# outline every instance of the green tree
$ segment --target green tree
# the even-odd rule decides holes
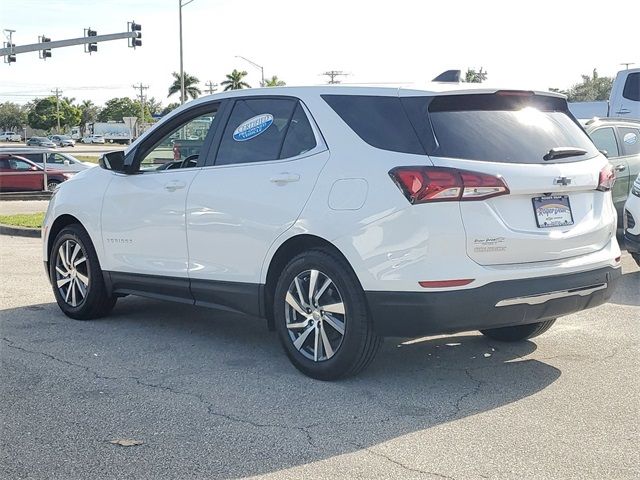
[[[567,93],[568,98],[566,99],[570,102],[589,101],[598,101],[607,100],[609,97],[613,83],[613,78],[609,77],[600,77],[598,74],[596,69],[594,69],[591,76],[587,75],[581,75],[583,81],[572,86]]]
[[[155,99],[155,97],[149,97],[145,102],[145,104],[150,114],[153,115],[159,114],[161,113],[163,109],[162,105],[160,101]]]
[[[10,102],[0,103],[0,129],[5,130],[10,130],[22,128],[27,122],[27,110],[16,103]]]
[[[80,126],[83,131],[86,123],[92,122],[96,122],[100,109],[100,108],[94,104],[91,100],[85,100],[77,107],[81,110],[81,115]]]
[[[37,100],[29,112],[27,118],[29,126],[35,129],[40,129],[50,131],[56,127],[58,122],[57,119],[59,114],[61,128],[64,127],[68,128],[77,125],[81,119],[81,112],[79,108],[69,104],[63,97],[56,101],[56,97],[53,96]],[[59,101],[59,106],[56,105]]]
[[[251,88],[250,85],[243,81],[243,79],[248,73],[245,71],[239,71],[235,69],[230,73],[226,75],[226,80],[220,83],[225,86],[224,91],[241,89],[246,88]]]
[[[97,116],[97,120],[100,122],[115,121],[122,122],[124,117],[140,117],[140,112],[141,110],[139,101],[135,101],[128,97],[117,97],[111,99],[106,102],[104,107]]]
[[[184,74],[185,100],[189,98],[196,99],[203,92],[197,87],[199,80],[197,77],[190,75],[185,72]],[[170,97],[176,93],[180,93],[181,86],[180,75],[178,72],[173,72],[172,75],[175,79],[169,88],[168,97]]]
[[[487,79],[487,71],[484,71],[482,67],[477,71],[474,69],[468,68],[465,77],[464,81],[468,83],[481,83]]]
[[[164,116],[169,113],[180,106],[181,105],[177,102],[174,102],[169,104],[159,113]]]
[[[265,81],[265,86],[268,87],[272,87],[285,86],[286,84],[287,83],[281,80],[275,75]]]

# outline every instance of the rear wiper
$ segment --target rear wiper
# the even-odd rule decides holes
[[[561,158],[567,157],[578,156],[588,153],[585,149],[573,147],[556,147],[549,150],[549,152],[542,158],[546,161]]]

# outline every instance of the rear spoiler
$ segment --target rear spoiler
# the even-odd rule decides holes
[[[437,76],[431,81],[435,82],[458,83],[461,81],[461,70],[448,70],[443,72]]]

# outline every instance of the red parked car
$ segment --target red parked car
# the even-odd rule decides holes
[[[43,168],[28,160],[22,157],[9,154],[4,154],[0,153],[0,191],[5,192],[14,191],[42,191],[44,184],[44,172]],[[71,174],[56,170],[47,169],[47,189],[53,191],[58,185],[72,176]]]

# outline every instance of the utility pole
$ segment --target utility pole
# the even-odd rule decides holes
[[[209,80],[209,81],[204,84],[208,87],[207,90],[210,95],[214,93],[217,90],[218,84],[213,82]]]
[[[140,99],[140,121],[138,125],[139,134],[142,133],[142,123],[144,122],[145,112],[145,98],[144,91],[150,87],[148,86],[144,86],[141,82],[137,85],[132,85],[132,89],[133,88],[140,91],[139,95],[135,95]]]
[[[340,80],[335,79],[340,76],[346,76],[350,74],[345,73],[342,71],[331,70],[320,74],[322,75],[330,77],[329,78],[328,84],[336,84],[340,83]]]
[[[180,62],[180,89],[181,97],[180,95],[181,104],[185,104],[184,103],[186,99],[185,92],[184,72],[183,63],[183,48],[182,9],[185,6],[194,1],[195,0],[190,0],[186,1],[182,0],[178,0],[179,6],[179,40]]]
[[[255,67],[261,70],[261,82],[260,87],[265,87],[264,67],[260,65],[245,57],[236,55],[236,58],[240,58],[246,61],[251,64]]]
[[[64,92],[63,91],[56,87],[56,89],[50,91],[55,95],[56,99],[56,106],[57,128],[57,133],[60,133],[61,129],[60,120],[59,99],[60,95]]]

